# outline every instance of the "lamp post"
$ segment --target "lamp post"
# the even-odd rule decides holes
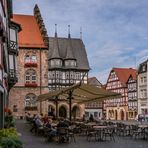
[[[71,114],[72,116],[71,112],[71,108],[72,102],[71,103],[72,97],[72,90],[70,90],[69,93],[69,95],[67,99],[69,99],[69,119],[71,122]]]

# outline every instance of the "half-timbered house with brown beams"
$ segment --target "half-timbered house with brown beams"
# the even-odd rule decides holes
[[[4,116],[7,114],[3,111],[8,111],[9,99],[8,100],[9,92],[13,86],[14,86],[17,81],[17,65],[16,58],[18,54],[17,34],[21,29],[20,25],[12,21],[11,20],[13,12],[12,5],[12,1],[8,0],[1,0],[0,3],[0,128],[3,128],[4,126]]]
[[[137,73],[135,70],[135,74],[134,72],[132,76],[131,74],[127,82],[128,92],[128,120],[134,120],[136,118],[138,111],[138,104],[137,89]]]
[[[131,68],[113,68],[110,72],[107,82],[106,87],[107,90],[112,91],[117,93],[121,93],[122,97],[121,97],[117,99],[112,99],[104,101],[104,109],[106,113],[106,119],[115,120],[127,120],[128,118],[128,97],[127,92],[128,94],[127,82],[130,76],[131,75],[135,75],[136,70]]]

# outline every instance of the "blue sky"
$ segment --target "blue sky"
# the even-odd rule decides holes
[[[80,38],[80,27],[82,27],[83,37],[83,41],[85,45],[89,62],[91,68],[89,76],[96,76],[101,83],[106,83],[107,78],[110,71],[113,67],[130,67],[137,68],[138,64],[142,62],[148,58],[148,0],[28,0],[30,1],[22,0],[13,0],[13,12],[19,14],[33,14],[33,9],[35,4],[38,4],[46,27],[48,31],[48,36],[54,36],[54,24],[58,24],[58,36],[63,37],[67,36],[68,32],[68,25],[71,24],[71,36],[75,38]]]

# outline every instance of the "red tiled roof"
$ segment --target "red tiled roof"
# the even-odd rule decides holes
[[[126,84],[130,76],[130,75],[134,78],[132,79],[136,79],[137,75],[137,70],[136,69],[128,68],[114,68],[111,70],[115,71],[115,72],[121,83]]]
[[[34,16],[29,15],[25,15],[15,14],[13,16],[12,22],[13,21],[21,25],[22,30],[18,35],[18,41],[19,47],[23,47],[36,48],[47,48],[44,44],[43,39],[40,32],[38,25]]]

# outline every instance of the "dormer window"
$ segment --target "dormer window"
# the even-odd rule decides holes
[[[49,62],[50,67],[62,67],[62,60],[60,59],[51,59]]]
[[[65,67],[69,67],[73,68],[76,67],[76,61],[74,60],[65,60]]]

